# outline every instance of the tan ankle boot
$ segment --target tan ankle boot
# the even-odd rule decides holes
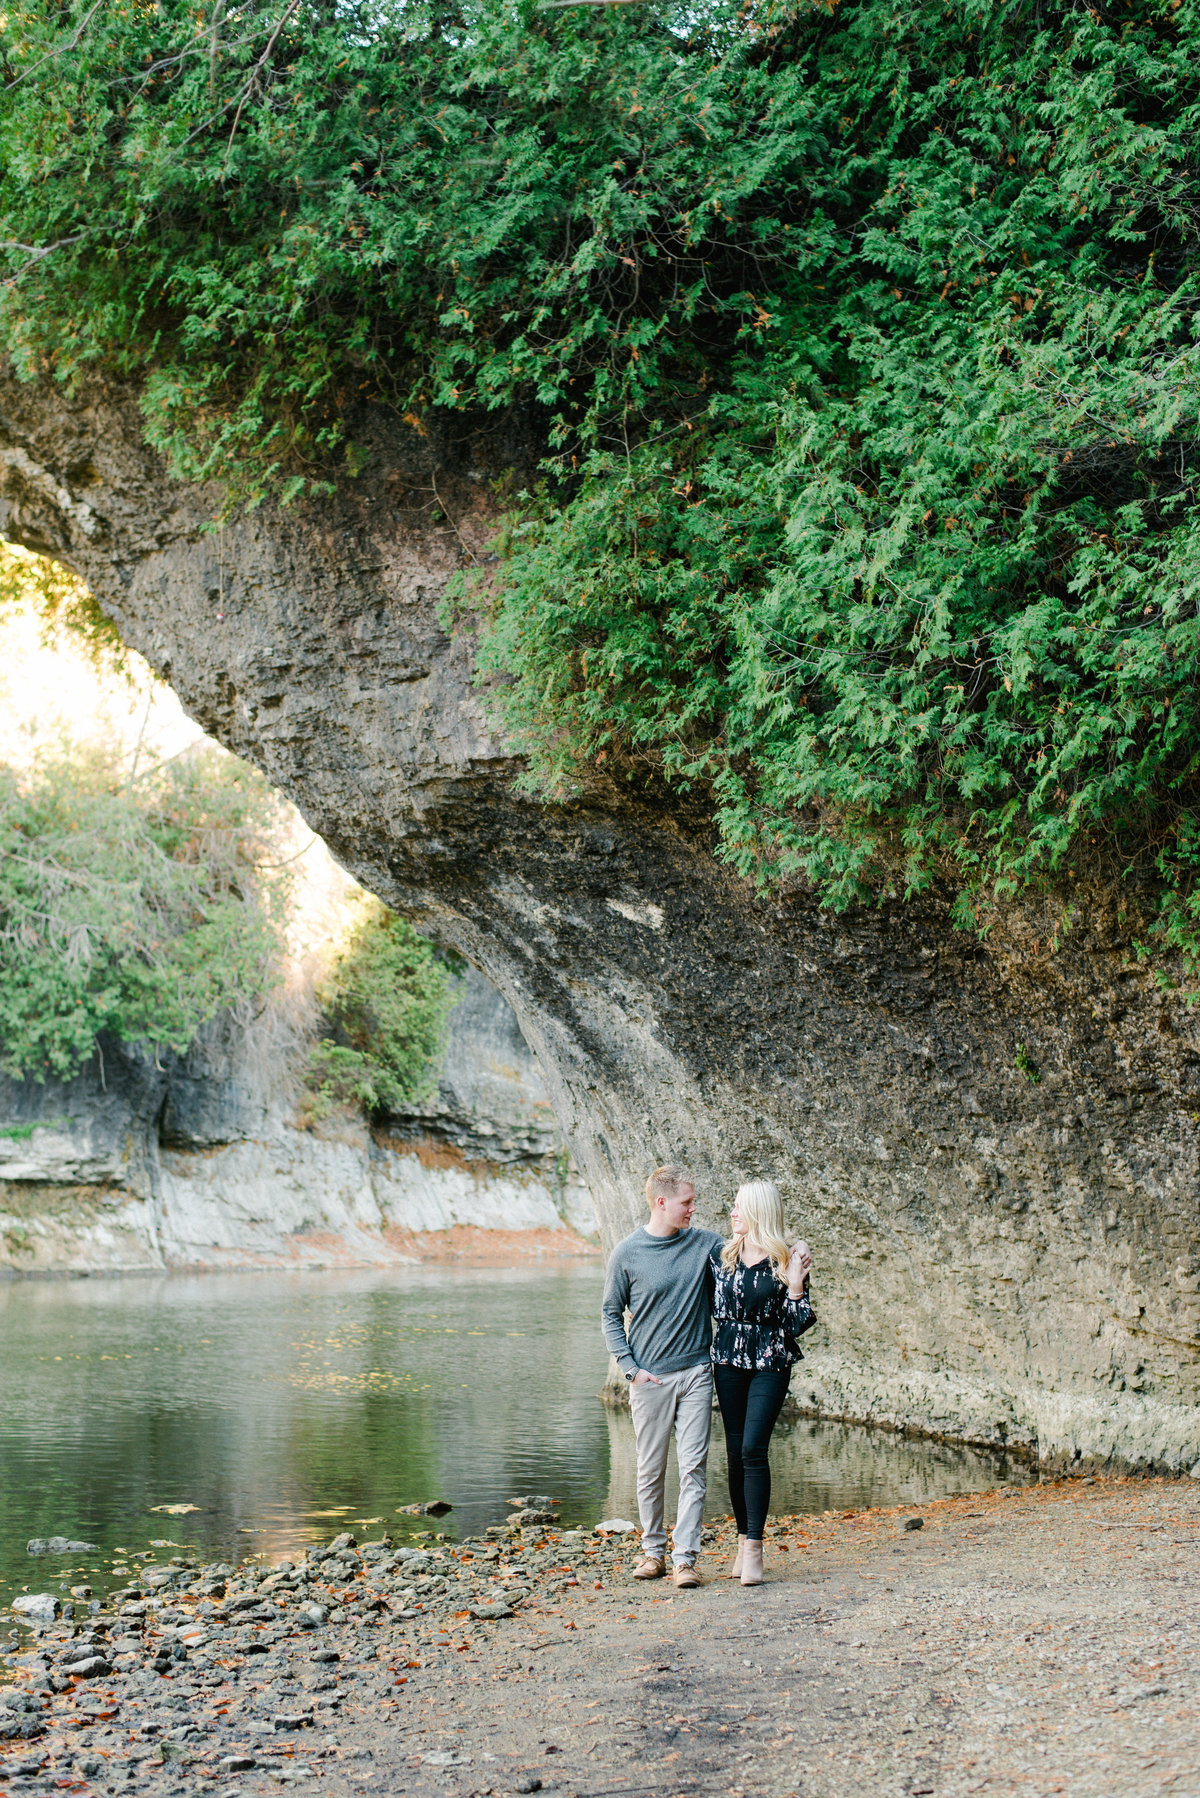
[[[742,1565],[740,1577],[742,1586],[753,1586],[763,1583],[763,1544],[761,1540],[746,1539],[742,1546]]]
[[[737,1538],[737,1548],[736,1553],[728,1572],[728,1576],[732,1579],[739,1579],[742,1571],[745,1537],[739,1534]]]

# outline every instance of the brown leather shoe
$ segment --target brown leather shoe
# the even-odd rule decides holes
[[[677,1589],[689,1589],[699,1587],[702,1583],[700,1577],[693,1566],[686,1564],[674,1566],[672,1578]]]
[[[633,1568],[632,1577],[639,1580],[649,1580],[663,1577],[665,1570],[665,1562],[648,1555]]]

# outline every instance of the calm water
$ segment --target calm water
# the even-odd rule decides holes
[[[592,1524],[604,1516],[636,1517],[631,1428],[596,1399],[608,1366],[598,1333],[600,1270],[592,1266],[562,1270],[422,1269],[386,1274],[257,1274],[0,1285],[4,1391],[0,1430],[0,1604],[19,1591],[87,1581],[101,1593],[133,1555],[172,1543],[213,1558],[256,1552],[274,1557],[339,1530],[473,1533],[504,1517],[512,1495],[537,1492],[558,1497],[564,1522]],[[864,1430],[803,1422],[779,1434],[774,1457],[778,1511],[802,1511],[924,1499],[1027,1477],[1017,1463]],[[94,1541],[101,1553],[68,1561],[29,1559],[26,1539],[54,1534]],[[718,1426],[710,1471],[710,1509],[728,1510]],[[397,1516],[398,1507],[439,1498],[455,1508],[441,1521]],[[172,1516],[164,1506],[197,1507]]]

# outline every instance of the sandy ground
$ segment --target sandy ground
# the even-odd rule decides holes
[[[163,1676],[133,1669],[125,1678],[44,1698],[50,1730],[39,1742],[8,1745],[0,1792],[44,1789],[254,1797],[294,1784],[319,1793],[456,1798],[540,1790],[592,1798],[725,1794],[845,1798],[1067,1793],[1074,1798],[1194,1798],[1200,1787],[1200,1482],[1142,1479],[1061,1482],[926,1505],[921,1529],[905,1529],[913,1514],[889,1509],[779,1521],[768,1543],[766,1584],[747,1590],[721,1577],[729,1546],[719,1531],[703,1557],[704,1587],[691,1593],[629,1580],[633,1545],[527,1529],[502,1538],[485,1571],[494,1582],[524,1568],[527,1596],[502,1620],[480,1620],[482,1552],[440,1544],[442,1597],[423,1606],[395,1595],[374,1612],[365,1568],[349,1612],[305,1635],[264,1624],[267,1654],[239,1654],[232,1642]],[[53,1632],[17,1668],[18,1690],[46,1688]],[[89,1726],[71,1718],[86,1703],[96,1718]]]

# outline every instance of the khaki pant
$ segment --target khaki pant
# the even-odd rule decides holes
[[[674,1431],[679,1474],[679,1500],[673,1534],[673,1558],[675,1565],[691,1565],[698,1556],[706,1485],[706,1465],[712,1418],[713,1383],[711,1365],[707,1362],[680,1372],[658,1376],[662,1384],[640,1383],[629,1386],[637,1456],[637,1491],[644,1552],[661,1560],[666,1550],[665,1483],[669,1443]]]

